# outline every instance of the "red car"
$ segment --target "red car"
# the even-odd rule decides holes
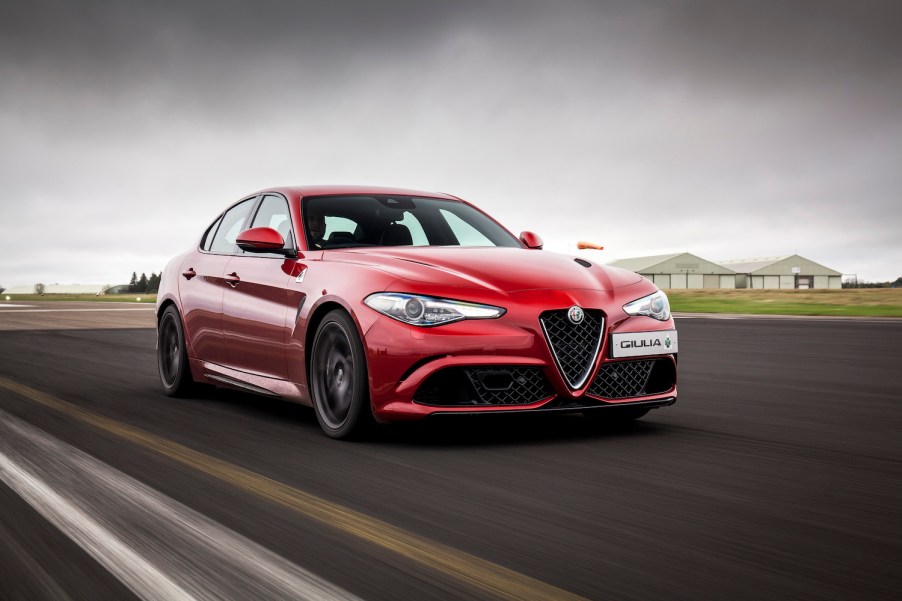
[[[429,415],[521,411],[577,411],[602,420],[629,420],[676,401],[677,336],[666,296],[645,278],[630,272],[543,250],[541,238],[528,231],[517,238],[476,207],[454,196],[409,190],[365,187],[286,187],[260,191],[230,206],[207,227],[195,247],[171,260],[163,274],[157,302],[159,374],[168,395],[184,395],[196,383],[216,384],[312,405],[322,429],[333,438],[351,437],[372,423],[422,419]]]

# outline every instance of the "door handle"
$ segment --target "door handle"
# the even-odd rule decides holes
[[[196,276],[196,272],[193,268],[189,268],[189,269],[181,273],[187,280],[189,280]]]
[[[226,282],[232,287],[235,288],[240,282],[240,278],[235,271],[233,273],[226,275],[225,278]]]

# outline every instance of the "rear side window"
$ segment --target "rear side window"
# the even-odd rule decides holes
[[[210,251],[214,236],[216,232],[217,228],[221,221],[222,217],[221,216],[215,220],[211,226],[209,226],[207,230],[204,234],[203,239],[201,243],[201,249],[205,251]]]
[[[236,241],[238,234],[240,234],[249,212],[253,205],[253,199],[247,199],[229,209],[223,216],[212,242],[210,246],[210,251],[214,253],[234,253],[237,249]]]

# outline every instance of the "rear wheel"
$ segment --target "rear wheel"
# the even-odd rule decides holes
[[[165,393],[170,396],[184,396],[195,387],[190,371],[184,333],[179,312],[173,304],[165,309],[158,322],[157,335],[157,354],[158,370],[162,386]]]
[[[310,389],[317,419],[324,432],[332,438],[345,439],[360,436],[373,423],[364,350],[353,321],[348,314],[340,310],[333,310],[324,317],[318,328],[313,342],[309,376]]]

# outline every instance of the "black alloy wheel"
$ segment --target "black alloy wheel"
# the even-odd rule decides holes
[[[158,322],[157,335],[157,356],[158,370],[164,393],[170,396],[184,396],[194,386],[189,367],[184,333],[178,311],[174,305],[170,305],[163,312]]]
[[[333,310],[324,317],[317,330],[312,347],[309,375],[310,388],[317,419],[324,432],[332,438],[343,439],[356,437],[363,433],[373,421],[371,408],[364,350],[355,326],[349,315],[341,310]]]

